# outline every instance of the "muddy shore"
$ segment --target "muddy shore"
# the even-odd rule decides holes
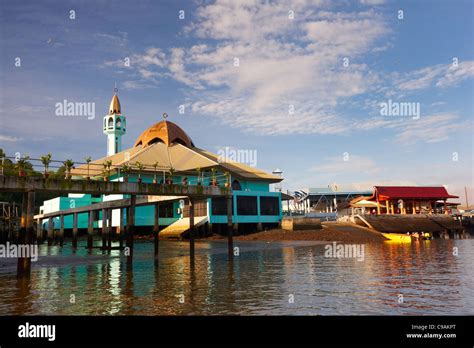
[[[387,240],[381,233],[349,223],[323,222],[322,229],[294,231],[289,231],[281,229],[273,229],[246,235],[234,236],[234,240],[247,241],[331,241],[335,241],[347,243],[375,243]],[[226,239],[226,236],[215,235],[205,239],[212,240]]]

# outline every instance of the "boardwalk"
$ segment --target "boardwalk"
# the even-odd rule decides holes
[[[178,199],[185,199],[189,207],[190,230],[189,237],[190,249],[189,254],[192,261],[194,260],[194,238],[195,232],[194,215],[194,200],[212,197],[226,197],[227,206],[228,246],[229,259],[233,256],[232,193],[231,188],[212,186],[135,183],[83,180],[57,180],[29,177],[13,177],[0,175],[0,192],[16,192],[23,193],[22,216],[18,244],[24,244],[41,243],[43,239],[42,220],[48,218],[47,238],[48,245],[52,245],[54,236],[53,218],[58,217],[60,222],[59,233],[59,244],[63,246],[64,236],[64,216],[73,215],[73,232],[72,247],[77,249],[78,213],[88,213],[88,237],[87,248],[93,248],[93,227],[95,211],[102,211],[102,248],[110,251],[112,242],[111,215],[113,209],[121,209],[121,214],[119,234],[120,248],[127,257],[127,261],[132,262],[133,258],[133,253],[135,218],[135,208],[139,205],[154,205],[154,225],[153,229],[155,257],[158,258],[159,242],[159,208],[160,202]],[[46,192],[64,195],[71,193],[80,193],[98,195],[123,194],[131,196],[129,198],[94,204],[88,206],[59,211],[47,214],[34,216],[34,210],[35,192]],[[31,269],[31,261],[29,257],[18,258],[18,277],[29,277]],[[34,222],[35,217],[38,223],[36,232]],[[126,215],[126,225],[123,219]],[[125,239],[126,246],[122,247]]]

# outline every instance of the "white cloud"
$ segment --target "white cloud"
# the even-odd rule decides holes
[[[404,74],[397,78],[395,85],[401,90],[418,90],[434,86],[439,87],[448,87],[453,86],[470,77],[474,76],[474,61],[461,61],[456,67],[452,64],[443,64],[435,65],[412,71]]]
[[[401,129],[396,138],[397,143],[412,144],[421,141],[432,143],[443,141],[449,138],[451,133],[471,128],[468,122],[460,120],[457,115],[449,114],[437,114],[426,117],[422,117],[417,120],[407,120],[401,125]]]
[[[360,3],[366,5],[381,5],[385,4],[386,1],[384,0],[360,0]]]
[[[322,163],[326,163],[325,164],[312,167],[311,171],[316,172],[320,174],[334,174],[351,173],[360,172],[373,174],[380,171],[376,164],[373,160],[369,158],[364,156],[348,154],[346,158],[342,155],[339,157],[332,157]]]
[[[1,135],[0,133],[0,141],[11,142],[16,142],[21,140],[20,138],[6,135]]]
[[[353,98],[364,94],[393,96],[435,86],[441,87],[452,86],[473,74],[472,62],[460,62],[457,67],[440,64],[401,74],[382,75],[357,61],[369,54],[392,47],[386,36],[392,32],[383,16],[374,9],[352,12],[331,12],[332,3],[324,1],[286,1],[275,3],[248,0],[239,2],[222,0],[198,8],[195,21],[184,29],[187,35],[203,40],[187,48],[174,47],[166,51],[156,47],[149,48],[142,54],[131,55],[131,68],[135,78],[126,82],[125,87],[131,89],[145,88],[158,83],[160,78],[169,77],[187,86],[186,96],[193,113],[217,118],[227,125],[257,134],[341,134],[355,130],[390,129],[400,133],[395,137],[401,142],[407,142],[410,135],[421,141],[438,141],[446,139],[450,132],[459,129],[448,124],[445,130],[434,129],[434,138],[417,125],[422,124],[428,129],[437,127],[425,120],[413,124],[401,119],[366,118],[350,119],[339,111],[338,106],[351,104]],[[366,5],[382,4],[382,1],[361,1]],[[295,18],[289,20],[288,9],[294,10]],[[123,67],[123,62],[117,61],[106,64]],[[343,66],[344,58],[349,58],[349,66]]]

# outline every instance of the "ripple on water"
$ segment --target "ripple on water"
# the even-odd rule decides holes
[[[3,261],[0,267],[0,314],[129,315],[177,315],[239,314],[288,315],[357,315],[474,314],[474,240],[435,240],[428,243],[399,244],[366,244],[364,260],[328,258],[324,256],[324,246],[317,243],[282,243],[236,242],[240,249],[240,255],[231,263],[227,261],[227,244],[217,241],[196,243],[196,260],[192,268],[187,255],[188,246],[186,242],[160,242],[160,263],[153,262],[153,243],[135,243],[134,262],[131,267],[117,251],[107,254],[95,249],[89,256],[82,241],[76,253],[69,246],[48,248],[42,245],[38,262],[34,264],[30,282],[17,281],[14,274],[14,264]],[[460,256],[453,256],[452,249],[456,245]]]

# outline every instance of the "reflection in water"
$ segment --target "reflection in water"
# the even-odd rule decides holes
[[[190,262],[187,242],[160,242],[160,260],[153,258],[153,243],[136,243],[132,265],[116,251],[103,254],[100,250],[86,251],[85,241],[81,241],[78,249],[41,246],[39,262],[34,263],[30,281],[16,280],[14,267],[0,267],[0,315],[25,314],[104,315],[179,315],[246,314],[289,315],[297,314],[326,315],[349,314],[474,314],[474,240],[433,240],[433,242],[366,244],[364,262],[353,258],[324,258],[324,244],[305,242],[285,242],[277,243],[239,242],[240,255],[234,257],[232,262],[227,260],[227,245],[221,242],[196,242],[196,261]],[[399,295],[403,295],[403,303],[399,303]],[[288,301],[290,295],[294,297],[294,302]],[[458,256],[453,253],[453,248],[457,248]],[[73,293],[76,302],[69,300]]]

